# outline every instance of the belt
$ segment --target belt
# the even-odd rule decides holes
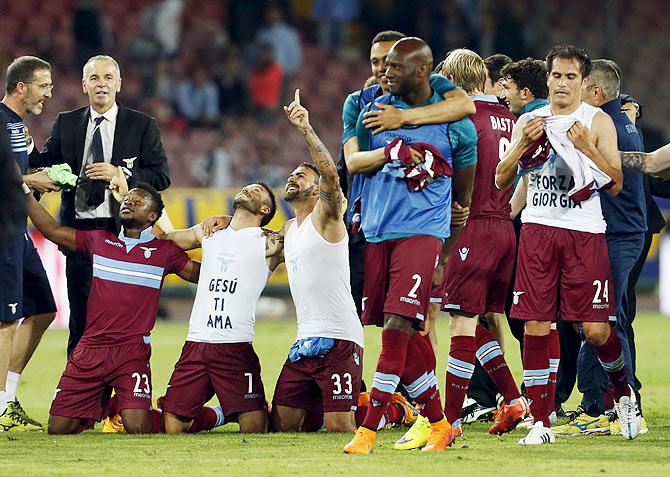
[[[94,219],[75,219],[74,227],[78,230],[96,230],[100,229],[103,230],[116,231],[116,224],[114,218],[96,218]]]

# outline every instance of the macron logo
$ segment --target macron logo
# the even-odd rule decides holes
[[[469,248],[465,247],[463,247],[459,249],[459,254],[462,261],[465,261],[467,257],[469,252]]]
[[[513,303],[514,305],[518,305],[520,296],[525,293],[522,291],[513,291]]]
[[[117,242],[110,241],[109,239],[105,239],[105,243],[121,248],[124,246],[121,243]]]
[[[10,307],[12,314],[16,314],[17,307],[18,303],[9,303],[8,306]]]

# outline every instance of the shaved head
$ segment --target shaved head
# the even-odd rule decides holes
[[[433,67],[433,55],[431,49],[425,41],[417,37],[407,37],[397,41],[390,50],[389,55],[393,52],[397,55],[399,60],[405,63],[410,63],[417,67],[425,65],[430,72]]]
[[[429,82],[432,69],[433,56],[430,48],[421,38],[409,37],[397,41],[391,48],[386,58],[386,67],[385,74],[389,91],[394,95],[401,97],[410,104],[415,105],[428,100],[433,93]]]

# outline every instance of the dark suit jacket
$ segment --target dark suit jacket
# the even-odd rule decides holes
[[[167,188],[170,184],[167,158],[160,139],[160,133],[155,120],[151,117],[141,112],[126,108],[120,104],[115,127],[111,164],[127,168],[133,175],[127,179],[131,188],[138,182],[148,183],[159,191]],[[91,110],[87,106],[73,111],[59,113],[52,128],[51,134],[41,152],[34,150],[30,157],[30,166],[35,167],[42,167],[65,163],[69,164],[74,174],[79,174],[82,165],[87,127]],[[75,188],[67,192],[63,191],[60,218],[61,224],[74,227],[76,215],[75,208]],[[119,204],[110,196],[113,217],[118,220]],[[130,167],[124,159],[136,158]]]

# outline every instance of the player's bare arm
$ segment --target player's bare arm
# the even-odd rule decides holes
[[[515,219],[521,212],[525,208],[527,199],[528,176],[522,176],[518,182],[515,189],[513,194],[510,200],[511,209],[510,218]]]
[[[29,216],[34,225],[45,238],[58,245],[67,248],[72,251],[76,251],[76,230],[72,228],[60,225],[33,196],[33,194],[27,194],[28,204],[28,210]]]
[[[615,183],[613,187],[607,191],[612,195],[616,195],[621,191],[623,184],[623,177],[617,144],[616,130],[612,120],[606,113],[598,112],[593,119],[591,131],[578,121],[568,131],[568,137],[578,150],[588,157],[599,169],[610,177]]]
[[[198,283],[199,276],[201,267],[201,263],[197,261],[191,260],[184,266],[184,268],[176,274],[181,278],[192,283]]]
[[[202,224],[198,224],[186,229],[178,229],[167,232],[162,229],[161,225],[157,222],[154,226],[153,230],[155,237],[166,240],[170,240],[183,250],[190,250],[198,248],[202,245],[202,241],[204,236]]]
[[[279,231],[270,231],[266,238],[266,259],[268,267],[271,271],[274,271],[278,265],[284,262],[284,241],[286,232],[291,222],[292,221],[287,221]]]
[[[452,178],[452,203],[457,203],[464,207],[469,209],[471,202],[471,197],[473,188],[476,169],[476,165],[472,165],[464,168],[455,169]],[[442,256],[445,261],[459,237],[464,224],[455,225],[452,220],[450,231],[450,237],[446,240],[442,250]]]
[[[544,121],[538,118],[528,121],[522,116],[514,126],[511,139],[511,145],[509,149],[497,166],[496,171],[495,184],[498,189],[504,189],[513,185],[517,174],[519,160],[524,151],[535,141],[541,137],[544,131]]]
[[[643,172],[653,174],[665,179],[670,179],[670,144],[650,153],[638,152],[619,152],[622,165],[622,169],[634,172]]]
[[[49,177],[46,171],[39,171],[34,173],[23,175],[23,180],[29,188],[39,193],[46,193],[54,191],[60,191],[60,186],[54,181]]]
[[[409,124],[416,125],[449,122],[453,122],[475,113],[476,109],[474,102],[464,90],[458,88],[444,94],[444,100],[430,105],[403,110],[384,104],[375,104],[381,109],[367,112],[363,123],[368,129],[375,128],[372,134],[377,134],[383,131],[397,129]]]
[[[331,242],[337,242],[343,238],[345,231],[342,218],[346,205],[345,197],[340,188],[336,165],[327,149],[309,123],[309,113],[300,103],[299,90],[296,90],[294,100],[290,105],[283,108],[289,120],[302,134],[309,148],[311,157],[320,174],[319,187],[319,198],[313,212],[314,226],[325,239]]]

